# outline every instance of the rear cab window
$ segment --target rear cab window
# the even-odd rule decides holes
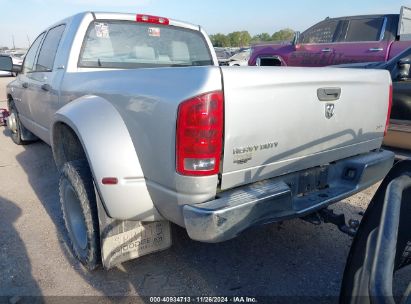
[[[201,32],[193,30],[167,25],[138,23],[130,21],[106,20],[96,20],[90,24],[83,42],[78,64],[79,67],[92,68],[112,68],[129,69],[147,67],[188,66],[200,66],[213,65],[212,57],[207,44]]]

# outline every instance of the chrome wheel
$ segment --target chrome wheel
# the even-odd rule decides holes
[[[12,110],[10,114],[7,118],[7,126],[11,131],[12,133],[16,134],[18,130],[17,129],[16,113],[13,111]]]

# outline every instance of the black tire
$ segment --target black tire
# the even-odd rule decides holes
[[[14,143],[18,145],[24,145],[30,143],[29,141],[26,141],[22,139],[22,128],[25,128],[22,125],[18,115],[18,112],[13,103],[10,106],[10,114],[13,114],[15,118],[16,124],[16,128],[15,133],[12,129],[11,132],[11,136]]]
[[[77,160],[65,163],[60,176],[59,191],[62,212],[70,243],[70,247],[74,255],[87,269],[92,270],[96,268],[101,262],[99,229],[97,208],[92,176],[87,161]]]

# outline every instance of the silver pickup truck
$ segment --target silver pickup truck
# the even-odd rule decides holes
[[[107,268],[124,261],[171,246],[170,221],[185,228],[191,239],[206,242],[218,242],[230,239],[253,226],[306,215],[347,197],[375,183],[384,177],[393,164],[393,153],[380,150],[389,115],[391,78],[388,71],[321,68],[251,67],[238,68],[220,67],[208,36],[200,26],[155,16],[128,14],[84,12],[56,23],[38,36],[27,53],[22,69],[15,81],[8,85],[7,96],[10,115],[7,122],[15,144],[29,143],[39,138],[52,147],[55,163],[61,173],[59,190],[63,214],[73,252],[86,267],[92,269],[101,263]],[[0,69],[10,69],[7,57],[0,60]]]

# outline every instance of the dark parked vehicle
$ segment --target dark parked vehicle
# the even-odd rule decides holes
[[[410,219],[411,213],[411,159],[398,163],[393,167],[382,182],[370,203],[362,219],[353,241],[345,268],[340,295],[340,304],[351,304],[398,303],[407,304],[411,303],[411,282],[407,282],[407,276],[403,276],[401,281],[398,276],[394,279],[396,272],[400,270],[410,271],[411,261],[411,223]]]
[[[402,6],[400,14],[368,15],[333,18],[328,18],[312,26],[302,33],[296,33],[293,43],[285,44],[254,45],[248,65],[277,65],[300,66],[323,66],[359,62],[387,61],[395,56],[405,49],[411,46],[411,9]]]
[[[390,118],[390,123],[387,134],[384,140],[384,145],[411,150],[411,77],[410,73],[411,59],[411,47],[410,47],[387,62],[382,62],[360,63],[339,65],[339,67],[352,68],[379,69],[385,69],[389,71],[391,75],[393,83],[393,103]]]

